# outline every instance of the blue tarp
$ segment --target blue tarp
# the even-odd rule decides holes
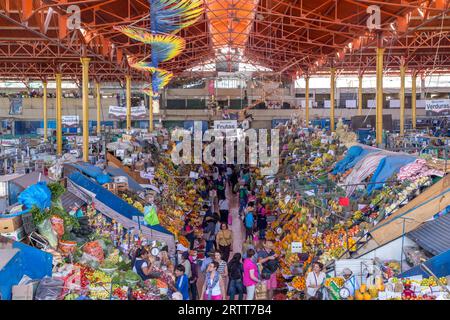
[[[22,243],[11,240],[0,236],[0,256],[3,249],[10,248],[10,244],[12,244],[12,248],[20,250],[16,254],[0,271],[0,292],[2,299],[7,300],[11,299],[11,294],[12,286],[18,284],[24,275],[26,275],[34,280],[41,279],[47,276],[52,276],[52,262],[53,256],[50,254]],[[2,246],[5,242],[6,246]]]
[[[90,164],[82,162],[82,163],[73,164],[73,166],[82,172],[90,177],[95,178],[98,183],[103,184],[108,183],[112,181],[111,177],[108,175],[103,173],[103,172],[100,168]]]
[[[378,190],[383,188],[384,182],[388,180],[393,174],[399,172],[400,168],[416,160],[416,158],[411,156],[403,155],[397,155],[393,156],[387,156],[381,160],[377,168],[370,181],[371,183],[380,182],[375,184],[369,184],[367,190],[369,196],[374,190]]]
[[[348,149],[348,150],[344,158],[336,164],[332,174],[340,174],[352,168],[364,157],[370,153],[374,152],[376,150],[374,149],[367,149],[360,146],[353,146]]]
[[[438,277],[447,277],[450,273],[450,250],[447,251],[428,260],[424,264]],[[401,278],[414,276],[421,275],[424,277],[430,277],[430,275],[426,272],[421,269],[420,266],[416,266],[411,269],[405,272],[400,275]]]
[[[30,186],[18,195],[18,202],[23,205],[24,205],[25,209],[30,209],[34,206],[38,207],[41,210],[43,210],[50,207],[51,203],[51,192],[46,183],[47,182],[40,182]]]
[[[133,220],[133,217],[144,216],[139,210],[132,206],[122,199],[93,181],[86,177],[82,174],[78,172],[75,172],[68,176],[74,183],[87,190],[95,194],[95,198],[104,204],[118,213],[131,220]],[[148,228],[167,234],[172,235],[172,233],[160,225],[156,225],[154,226],[147,226]]]

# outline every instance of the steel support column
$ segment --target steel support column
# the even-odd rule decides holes
[[[127,74],[126,79],[126,121],[126,125],[127,131],[130,131],[131,129],[131,76]]]
[[[383,68],[384,48],[378,47],[376,54],[377,59],[376,68],[376,143],[380,146],[383,142],[383,83]]]
[[[81,58],[82,68],[82,100],[83,122],[83,161],[89,162],[89,66],[90,58],[85,57]]]
[[[403,136],[405,131],[405,76],[406,66],[404,61],[402,60],[400,67],[400,97],[399,95],[400,101],[400,135]]]
[[[48,112],[47,95],[47,81],[44,81],[43,84],[43,118],[44,136],[44,141],[45,143],[48,139],[47,133],[48,129],[48,117],[47,110]]]
[[[336,84],[335,78],[336,68],[332,67],[330,71],[331,71],[330,86],[330,129],[333,133],[335,130],[335,82]]]
[[[417,78],[417,72],[415,71],[413,71],[412,76],[412,93],[411,102],[412,122],[412,128],[415,129],[416,129],[416,102],[417,84],[416,86]]]
[[[305,76],[305,81],[306,85],[305,90],[305,117],[306,127],[309,127],[309,90],[309,76],[307,76],[306,78]]]
[[[153,97],[151,96],[149,96],[149,132],[152,132],[154,130],[153,109]]]
[[[358,115],[361,116],[362,116],[363,111],[363,76],[361,75],[359,75],[358,80],[359,80],[358,93]]]
[[[95,84],[96,88],[96,95],[97,113],[97,136],[100,136],[101,132],[101,97],[100,88],[100,84],[97,80]]]
[[[58,156],[62,156],[62,75],[59,73],[55,75],[56,83],[56,144],[57,154]]]

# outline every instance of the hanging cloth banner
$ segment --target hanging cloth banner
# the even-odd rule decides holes
[[[126,119],[126,108],[124,107],[114,106],[110,106],[109,109],[109,117],[111,118],[123,120]],[[145,106],[139,106],[137,107],[132,107],[131,110],[131,118],[135,120],[140,119],[145,119],[147,114],[147,110],[146,110]]]
[[[208,89],[209,94],[210,96],[215,95],[215,84],[214,80],[209,80]]]
[[[23,107],[23,102],[22,97],[12,98],[10,96],[9,100],[10,104],[10,108],[9,115],[22,115]]]

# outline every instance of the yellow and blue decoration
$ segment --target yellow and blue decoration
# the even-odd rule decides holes
[[[129,65],[134,68],[151,73],[152,77],[152,84],[143,91],[155,100],[159,99],[159,93],[170,81],[173,77],[173,73],[163,69],[159,68],[159,63],[168,61],[181,54],[185,47],[186,43],[184,39],[174,34],[184,28],[191,26],[200,18],[204,11],[203,0],[149,0],[150,6],[150,31],[130,26],[114,28],[132,39],[147,44],[151,46],[151,61],[137,61],[132,58],[128,59]]]

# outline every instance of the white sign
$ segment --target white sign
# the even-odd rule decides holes
[[[116,157],[120,158],[124,158],[125,156],[125,150],[123,149],[118,149],[114,152],[116,153]]]
[[[284,203],[285,201],[285,204],[289,203],[290,199],[291,201],[291,196],[289,195],[288,194],[285,198]]]
[[[324,100],[324,108],[331,108],[331,100]]]
[[[450,111],[450,99],[444,99],[440,100],[427,100],[426,103],[426,111],[439,112],[446,111]]]
[[[426,107],[426,100],[416,100],[416,108],[419,109],[425,109]]]
[[[217,130],[236,130],[238,129],[238,125],[237,120],[218,120],[214,121],[214,129]]]
[[[294,253],[302,253],[302,242],[292,242],[291,245],[291,252]]]
[[[400,108],[400,100],[392,99],[394,100],[390,100],[390,108]]]
[[[346,100],[346,108],[349,109],[355,109],[357,106],[357,101],[355,100]]]
[[[301,108],[305,108],[306,106],[306,100],[300,100],[300,104]],[[313,103],[316,101],[313,101],[311,98],[309,101],[309,108],[312,108],[313,107]]]
[[[376,108],[376,100],[368,100],[367,103],[367,107],[370,109]]]
[[[190,178],[194,179],[198,179],[199,175],[197,172],[195,172],[191,171],[189,177]]]
[[[79,122],[79,116],[73,115],[63,115],[62,118],[62,122],[63,126],[71,127],[76,126],[78,126]]]
[[[126,119],[126,108],[124,107],[114,106],[110,106],[109,109],[109,115],[111,118]],[[132,107],[131,110],[131,117],[134,119],[142,119],[146,117],[147,111],[145,107],[146,106],[140,106],[136,107]]]

